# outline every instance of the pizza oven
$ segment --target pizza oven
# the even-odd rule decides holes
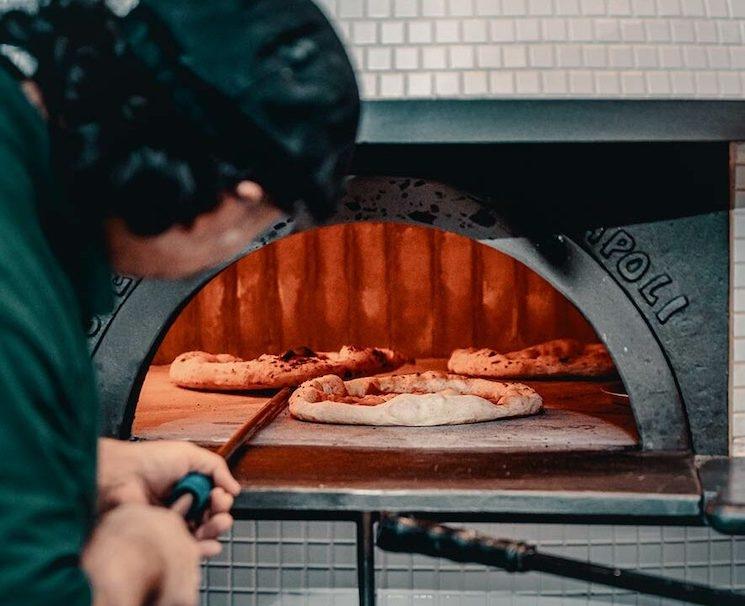
[[[413,126],[379,101],[369,112],[346,191],[337,213],[320,227],[300,216],[281,220],[229,264],[189,280],[170,282],[115,277],[116,307],[112,315],[94,320],[89,334],[103,398],[103,432],[123,438],[192,440],[212,447],[222,442],[270,396],[265,393],[209,393],[180,389],[168,383],[167,366],[180,352],[196,349],[252,357],[302,345],[324,352],[348,344],[398,348],[413,359],[403,370],[444,369],[449,352],[459,347],[490,347],[507,352],[558,337],[603,342],[613,358],[616,375],[598,380],[539,379],[527,382],[543,396],[547,411],[542,415],[454,427],[360,427],[307,424],[282,415],[256,438],[234,470],[246,489],[235,503],[238,517],[352,519],[358,521],[361,584],[371,577],[371,524],[380,511],[410,512],[433,519],[530,520],[719,525],[730,530],[740,527],[737,499],[726,497],[729,472],[729,258],[730,142],[689,132],[642,137],[622,129],[595,140],[548,124],[545,133],[482,135],[475,128],[458,137],[445,128],[433,137],[420,114]]]

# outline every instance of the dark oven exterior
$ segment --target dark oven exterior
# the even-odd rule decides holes
[[[383,467],[370,467],[359,453],[252,449],[236,468],[247,489],[235,506],[247,515],[261,511],[316,511],[337,512],[399,510],[506,516],[593,517],[701,522],[701,490],[693,455],[726,455],[728,447],[728,144],[649,144],[619,144],[419,145],[362,145],[358,152],[354,174],[338,212],[329,222],[394,221],[439,228],[471,237],[515,257],[543,276],[582,311],[608,347],[630,396],[640,440],[639,452],[585,456],[581,449],[560,455],[471,453],[433,466],[437,453],[421,458],[400,453],[397,460],[376,459]],[[220,269],[192,279],[173,283],[116,277],[112,283],[117,297],[113,315],[93,320],[90,342],[102,394],[103,433],[129,438],[138,395],[152,356],[172,321],[193,294]],[[307,226],[287,217],[247,248],[246,253]],[[332,473],[319,478],[317,469],[288,464],[290,460],[321,461]]]

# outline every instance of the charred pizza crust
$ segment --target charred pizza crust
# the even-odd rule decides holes
[[[347,378],[368,375],[395,369],[407,361],[401,354],[389,349],[343,346],[339,352],[314,352],[307,348],[297,348],[278,355],[265,354],[253,360],[246,360],[227,354],[214,354],[198,351],[187,352],[177,357],[170,366],[169,374],[170,380],[181,387],[222,391],[271,389],[297,385],[311,378],[331,373],[338,374]]]
[[[436,372],[421,373],[364,378],[346,381],[335,375],[329,375],[305,381],[292,395],[289,402],[290,413],[295,417],[305,421],[325,423],[373,425],[425,426],[473,423],[502,418],[535,414],[542,409],[542,398],[530,387],[517,383],[506,383]]]
[[[458,349],[453,352],[448,362],[448,369],[453,372],[471,376],[502,378],[533,377],[600,377],[614,374],[615,370],[613,362],[606,348],[600,343],[585,344],[573,339],[557,339],[521,350],[503,354],[491,349]]]

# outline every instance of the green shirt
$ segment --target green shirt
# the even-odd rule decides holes
[[[54,188],[49,159],[49,143],[45,124],[9,75],[0,69],[0,604],[86,606],[91,600],[89,584],[79,565],[79,557],[94,517],[97,423],[97,403],[92,369],[84,337],[80,301],[41,227],[41,218],[53,204],[61,204]]]

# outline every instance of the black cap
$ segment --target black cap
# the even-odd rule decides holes
[[[351,156],[359,118],[359,95],[353,71],[343,46],[326,16],[309,0],[144,0],[121,19],[121,27],[131,51],[156,74],[158,81],[172,89],[175,102],[219,149],[218,154],[259,182],[282,207],[302,199],[312,214],[321,218],[332,210]]]

